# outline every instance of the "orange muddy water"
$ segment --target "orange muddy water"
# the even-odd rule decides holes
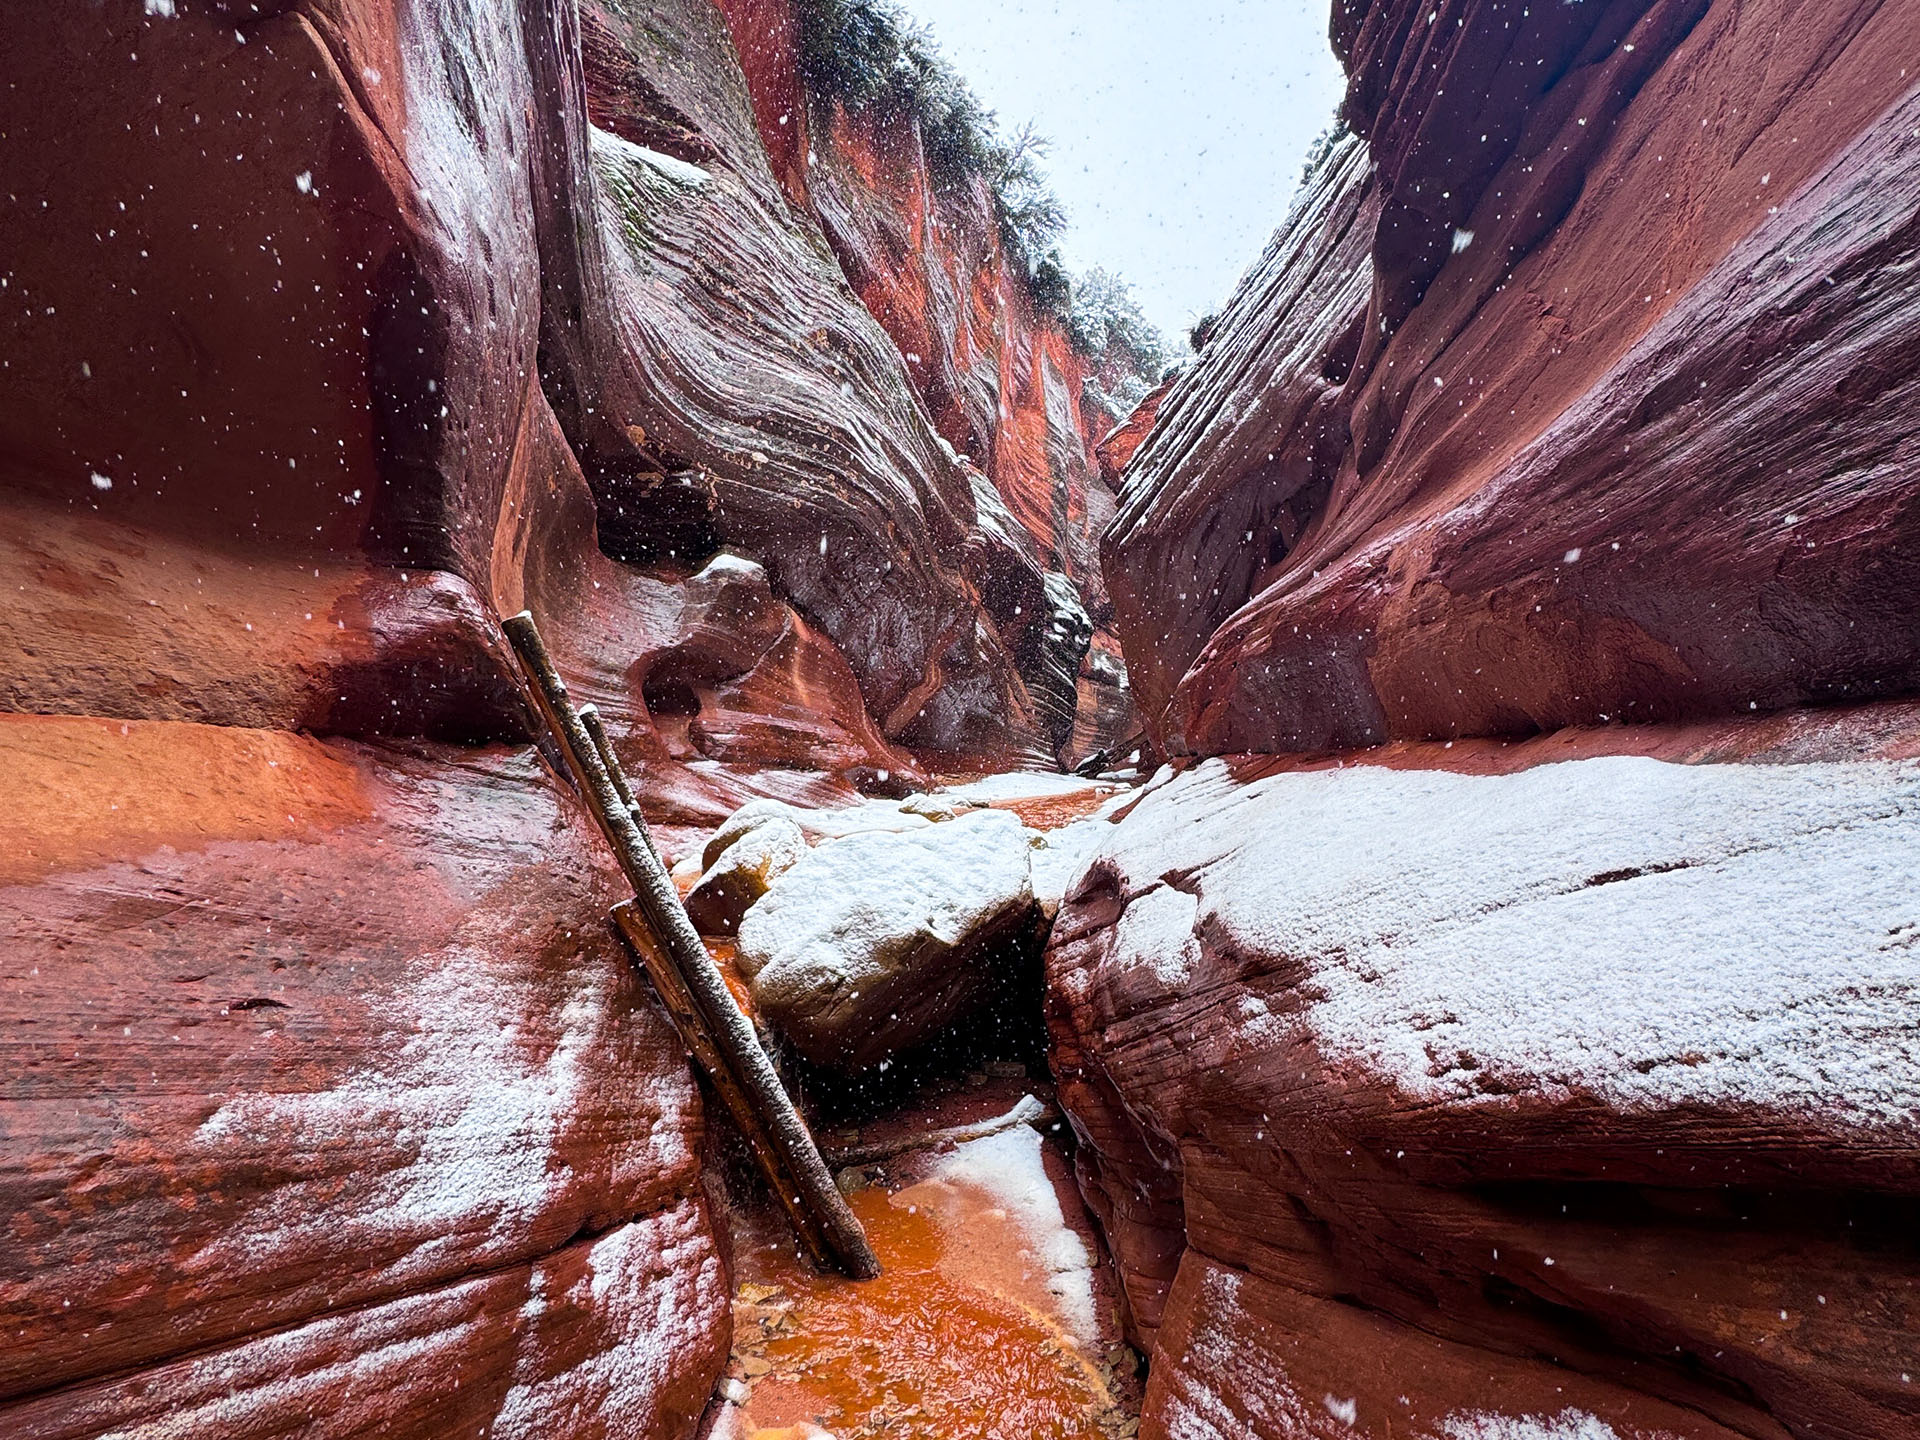
[[[1055,1143],[1024,1129],[935,1153],[920,1150],[865,1169],[878,1181],[848,1197],[886,1270],[879,1280],[859,1284],[816,1273],[794,1254],[790,1236],[770,1213],[738,1214],[735,1220],[735,1338],[727,1391],[734,1398],[715,1433],[719,1440],[852,1440],[883,1436],[935,1440],[1119,1440],[1137,1429],[1138,1397],[1134,1355],[1120,1342],[1111,1283],[1070,1180],[1070,1167]],[[971,1094],[947,1098],[903,1122],[925,1128],[968,1122],[1010,1108],[1022,1087],[976,1084]]]

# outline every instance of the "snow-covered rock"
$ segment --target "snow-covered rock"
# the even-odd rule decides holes
[[[1104,818],[1093,818],[1049,831],[1030,831],[1032,884],[1035,898],[1045,916],[1050,920],[1057,914],[1066,893],[1078,879],[1103,842],[1113,834],[1113,825]]]
[[[758,827],[775,819],[785,820],[797,826],[810,844],[870,832],[895,832],[923,828],[935,822],[922,815],[906,813],[896,801],[877,801],[842,808],[810,809],[776,799],[764,798],[751,801],[735,812],[707,842],[702,855],[702,867],[711,868],[728,848]]]
[[[1603,757],[1497,777],[1363,767],[1276,775],[1241,786],[1214,760],[1141,802],[1101,862],[1127,893],[1109,964],[1144,971],[1140,986],[1182,994],[1227,982],[1239,955],[1306,967],[1312,978],[1292,1019],[1245,1027],[1249,1041],[1302,1028],[1322,1054],[1353,1062],[1418,1104],[1473,1107],[1527,1093],[1560,1103],[1576,1095],[1640,1114],[1680,1105],[1762,1107],[1849,1128],[1920,1127],[1920,767],[1910,764],[1676,765],[1639,757]]]
[[[725,848],[707,868],[687,897],[686,908],[698,931],[708,935],[733,935],[748,909],[766,893],[774,881],[803,858],[808,850],[806,837],[797,825],[783,816],[770,816]]]
[[[1028,832],[1011,814],[985,810],[906,831],[858,833],[822,843],[779,877],[740,923],[738,957],[760,1013],[814,1062],[850,1071],[867,1067],[917,1042],[962,1013],[985,995],[1002,942],[1014,941],[1029,925],[1034,911]]]
[[[1713,1440],[1820,1432],[1911,1437],[1914,1309],[1868,1297],[1920,1294],[1914,1257],[1860,1240],[1854,1219],[1920,1195],[1920,761],[1793,759],[1843,750],[1859,719],[1814,719],[1775,731],[1591,732],[1584,742],[1705,755],[1765,753],[1793,763],[1674,763],[1641,753],[1569,759],[1565,736],[1501,747],[1409,746],[1366,764],[1255,757],[1208,761],[1133,795],[1066,896],[1048,950],[1048,1010],[1059,1095],[1082,1138],[1080,1174],[1124,1274],[1139,1337],[1157,1345],[1147,1413],[1162,1434],[1201,1437],[1355,1434],[1445,1440]],[[1701,1389],[1658,1368],[1677,1362],[1755,1398],[1704,1417],[1688,1410]]]

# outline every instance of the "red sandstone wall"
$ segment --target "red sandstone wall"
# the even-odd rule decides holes
[[[1005,609],[1045,591],[937,441],[888,338],[846,291],[824,242],[773,181],[726,34],[708,3],[645,6],[646,34],[620,35],[611,3],[583,57],[571,6],[418,7],[366,0],[254,6],[105,4],[0,15],[0,169],[19,202],[0,207],[0,361],[0,752],[14,792],[0,838],[0,1429],[25,1440],[183,1427],[198,1436],[631,1437],[682,1440],[694,1432],[727,1352],[726,1274],[699,1181],[704,1119],[681,1046],[604,926],[617,877],[570,793],[541,766],[498,618],[531,608],[575,693],[598,703],[670,852],[755,793],[828,804],[922,774],[888,732],[976,740],[989,760],[1020,744],[1025,689],[974,577],[1005,578]],[[637,176],[647,205],[595,204],[596,182]],[[670,66],[652,46],[713,40],[710,64]],[[638,265],[688,288],[646,292]]]
[[[1100,634],[1106,629],[1108,608],[1096,543],[1112,512],[1112,499],[1099,484],[1095,447],[1123,417],[1087,405],[1084,392],[1095,371],[1055,320],[1040,315],[1003,249],[988,195],[977,181],[955,190],[934,184],[914,124],[880,105],[856,115],[808,113],[793,48],[794,21],[789,0],[721,0],[748,82],[763,143],[790,199],[816,214],[854,291],[892,338],[943,439],[988,475],[1042,566],[1071,576]],[[1094,709],[1122,714],[1128,706],[1110,697]]]
[[[1203,752],[1311,748],[1704,715],[1909,693],[1920,685],[1915,545],[1915,201],[1920,192],[1913,4],[1652,0],[1534,8],[1519,26],[1502,6],[1465,0],[1438,8],[1382,1],[1339,5],[1335,33],[1353,75],[1346,112],[1361,138],[1336,146],[1226,314],[1201,363],[1175,387],[1132,465],[1104,557],[1142,707],[1171,746]]]

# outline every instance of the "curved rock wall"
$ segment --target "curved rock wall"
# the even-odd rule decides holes
[[[1061,912],[1049,954],[1049,1012],[1062,1097],[1082,1137],[1081,1178],[1125,1275],[1134,1332],[1154,1357],[1142,1437],[1634,1440],[1920,1436],[1914,1227],[1920,1130],[1912,896],[1920,892],[1919,734],[1915,451],[1920,72],[1910,59],[1915,5],[1667,0],[1519,7],[1478,0],[1339,0],[1332,35],[1351,77],[1344,120],[1193,368],[1109,447],[1123,490],[1102,551],[1137,700],[1174,764],[1120,822]]]
[[[1062,909],[1049,952],[1049,1010],[1061,1096],[1083,1137],[1081,1180],[1123,1270],[1135,1336],[1153,1348],[1144,1436],[1373,1437],[1860,1437],[1920,1436],[1914,1345],[1920,1272],[1910,1233],[1920,1202],[1920,991],[1911,942],[1920,932],[1920,709],[1906,705],[1693,727],[1573,731],[1523,744],[1406,744],[1340,762],[1246,756],[1163,777],[1118,823]]]
[[[1098,634],[1109,628],[1111,611],[1098,561],[1097,539],[1113,513],[1112,497],[1097,484],[1096,446],[1123,417],[1110,395],[1117,379],[1076,349],[1058,320],[1041,312],[1002,243],[990,196],[978,176],[946,183],[935,177],[913,117],[880,102],[857,114],[809,100],[799,71],[796,24],[790,0],[722,0],[741,57],[760,135],[791,202],[816,218],[849,284],[892,339],[943,440],[987,477],[1014,520],[1023,561],[1069,577]],[[1093,724],[1072,741],[1072,717],[1056,708],[1046,727],[1056,749],[1080,756],[1113,734],[1105,713],[1119,713],[1121,731],[1131,723],[1127,698],[1100,667],[1081,668],[1081,652],[1044,641],[1046,622],[1064,614],[1042,596],[1015,615],[1011,604],[995,612],[1031,686],[1063,693],[1077,682],[1094,693]],[[1022,645],[1020,618],[1042,616]]]
[[[604,927],[617,876],[572,798],[542,767],[497,617],[531,607],[575,693],[598,703],[671,850],[757,794],[822,805],[923,777],[902,738],[986,762],[1041,751],[1013,608],[1046,592],[996,496],[946,455],[891,343],[842,282],[831,249],[773,181],[717,11],[609,5],[116,0],[1,20],[0,166],[16,199],[0,211],[0,351],[9,399],[0,419],[0,735],[14,789],[0,877],[0,1196],[13,1227],[0,1251],[0,1433],[75,1437],[185,1425],[196,1434],[690,1436],[728,1353],[727,1281],[700,1183],[701,1110],[680,1045]]]
[[[852,664],[868,708],[888,735],[955,758],[1000,761],[1037,745],[1015,654],[1017,613],[998,609],[982,563],[981,519],[971,478],[941,445],[888,337],[853,297],[814,222],[787,202],[762,149],[744,76],[720,13],[705,0],[668,5],[594,4],[583,11],[589,127],[574,143],[598,207],[590,229],[555,241],[580,251],[556,271],[577,274],[546,337],[542,364],[563,398],[560,415],[600,499],[610,548],[622,555],[690,559],[723,542],[749,554]]]
[[[1144,711],[1176,752],[1334,748],[1405,738],[1517,733],[1614,720],[1648,721],[1907,693],[1920,679],[1912,564],[1916,502],[1907,462],[1916,411],[1903,387],[1914,340],[1915,73],[1899,41],[1920,18],[1907,3],[1740,5],[1691,0],[1538,7],[1516,22],[1503,6],[1470,0],[1434,6],[1342,4],[1334,31],[1352,76],[1345,116],[1360,138],[1334,145],[1127,472],[1120,514],[1105,538],[1108,577]]]

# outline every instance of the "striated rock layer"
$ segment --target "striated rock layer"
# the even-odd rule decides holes
[[[1089,357],[1076,348],[1058,320],[1041,309],[1003,243],[990,194],[980,177],[939,178],[914,118],[883,99],[857,113],[809,98],[800,69],[798,27],[791,0],[721,0],[747,78],[754,118],[774,172],[792,204],[816,219],[849,284],[893,341],[942,438],[1004,508],[1018,567],[1000,561],[992,585],[1007,590],[1010,570],[1033,564],[1072,583],[1040,594],[1009,594],[994,613],[1026,676],[1053,747],[1078,757],[1113,736],[1113,724],[1096,724],[1091,743],[1073,735],[1072,688],[1093,686],[1108,710],[1125,708],[1125,696],[1101,668],[1082,668],[1086,644],[1072,632],[1083,609],[1098,635],[1108,631],[1112,615],[1097,555],[1097,539],[1113,514],[1113,497],[1098,484],[1097,445],[1126,415],[1114,362]]]
[[[684,1435],[700,1413],[725,1354],[727,1289],[699,1186],[700,1105],[678,1041],[600,920],[616,889],[588,821],[551,790],[526,752],[356,745],[238,727],[12,715],[0,727],[14,799],[6,817],[0,1001],[7,1038],[0,1183],[12,1229],[0,1270],[0,1430],[22,1437],[94,1435],[161,1420],[207,1435],[276,1433],[320,1414],[315,1434],[567,1435],[585,1411],[619,1434]]]
[[[1920,1437],[1920,1259],[1911,1240],[1920,1209],[1920,909],[1920,711],[1908,706],[1765,723],[1575,732],[1521,745],[1403,745],[1334,763],[1244,756],[1164,777],[1120,820],[1067,900],[1049,948],[1049,1015],[1062,1098],[1082,1136],[1081,1182],[1122,1267],[1135,1335],[1153,1351],[1143,1436],[1162,1437],[1706,1437]]]
[[[1342,2],[1333,35],[1351,77],[1344,115],[1354,134],[1327,148],[1288,220],[1225,313],[1201,361],[1163,400],[1153,433],[1128,465],[1119,514],[1103,540],[1108,582],[1143,713],[1174,752],[1331,749],[1405,738],[1514,734],[1622,720],[1644,722],[1910,693],[1919,681],[1913,371],[1920,81],[1903,41],[1920,21],[1913,4],[1628,0],[1524,10],[1482,0]]]
[[[0,165],[14,200],[1,209],[0,501],[0,741],[14,793],[0,845],[0,1193],[10,1229],[0,1252],[0,1434],[71,1437],[185,1426],[196,1435],[691,1436],[728,1352],[727,1281],[700,1183],[701,1109],[680,1045],[604,927],[616,876],[571,796],[544,768],[497,618],[530,607],[576,695],[599,706],[670,852],[756,795],[818,806],[925,783],[909,743],[985,765],[1049,751],[1028,635],[1048,585],[992,490],[948,456],[895,347],[845,284],[830,246],[773,180],[723,18],[702,0],[670,5],[107,2],[1,20]]]
[[[852,664],[866,706],[886,734],[935,751],[1002,762],[1035,740],[1023,679],[996,622],[1018,618],[1000,594],[1022,589],[990,523],[983,528],[972,480],[943,449],[887,335],[851,294],[816,225],[788,205],[769,168],[723,16],[706,0],[644,6],[610,0],[583,10],[590,127],[573,143],[576,163],[589,171],[595,211],[585,230],[556,238],[571,252],[549,272],[567,280],[541,355],[607,519],[608,548],[628,558],[697,558],[721,540],[753,558]],[[1029,560],[1024,592],[1039,596],[1041,575]]]
[[[1332,35],[1350,76],[1344,121],[1192,368],[1109,448],[1123,491],[1102,551],[1135,694],[1154,739],[1183,761],[1123,818],[1065,905],[1049,951],[1049,1018],[1088,1193],[1123,1268],[1135,1334],[1154,1351],[1142,1436],[1435,1440],[1764,1440],[1920,1437],[1920,1208],[1920,917],[1920,736],[1915,485],[1920,80],[1900,42],[1920,21],[1915,5],[1649,0],[1554,6],[1339,0]]]

